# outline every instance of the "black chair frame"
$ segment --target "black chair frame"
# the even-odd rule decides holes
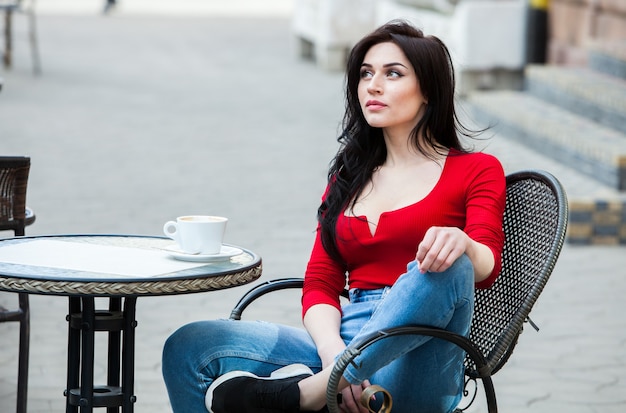
[[[507,203],[504,216],[504,229],[506,238],[500,275],[491,289],[476,290],[474,315],[469,338],[448,331],[427,326],[407,326],[383,330],[346,349],[335,364],[327,388],[327,405],[330,412],[338,412],[337,397],[337,388],[344,371],[351,362],[369,346],[378,341],[398,335],[420,335],[448,341],[465,350],[466,395],[469,381],[481,380],[485,394],[488,412],[494,413],[498,411],[492,376],[502,368],[511,356],[526,321],[537,329],[529,317],[529,313],[543,290],[553,270],[565,239],[568,219],[568,206],[565,192],[559,181],[550,172],[531,170],[517,172],[507,176]],[[259,284],[245,294],[231,311],[230,319],[240,320],[243,312],[252,302],[269,292],[291,288],[303,288],[303,278],[282,278]],[[469,398],[468,405],[456,411],[465,411],[474,401],[479,386],[475,385],[473,397]],[[495,307],[504,307],[504,313],[497,317],[492,317]],[[521,286],[515,285],[521,278],[527,278]],[[347,296],[345,289],[342,295]]]

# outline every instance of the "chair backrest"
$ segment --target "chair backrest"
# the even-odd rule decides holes
[[[16,235],[23,235],[25,225],[26,213],[26,197],[28,178],[30,167],[30,157],[0,157],[0,230],[12,230],[16,231]]]
[[[469,339],[480,349],[487,360],[490,374],[497,372],[507,361],[528,318],[529,313],[551,274],[564,242],[567,225],[568,211],[566,195],[561,185],[555,177],[545,171],[521,171],[507,176],[506,205],[504,215],[504,224],[505,242],[502,259],[502,269],[494,285],[490,289],[476,290],[475,309]],[[476,368],[468,358],[465,365],[470,372]]]

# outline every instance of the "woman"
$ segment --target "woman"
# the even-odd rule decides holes
[[[302,301],[304,330],[262,322],[204,321],[182,327],[169,338],[164,349],[163,370],[174,412],[209,412],[218,413],[324,411],[326,385],[336,358],[350,345],[380,329],[412,324],[429,325],[468,335],[471,320],[474,287],[489,287],[499,272],[503,243],[502,220],[505,198],[505,180],[501,165],[493,156],[465,151],[458,136],[472,134],[459,123],[454,110],[454,72],[448,50],[442,42],[403,22],[390,22],[362,39],[351,51],[347,69],[347,92],[342,145],[330,168],[328,185],[318,212],[318,231],[306,272]],[[363,387],[378,383],[394,396],[394,412],[452,412],[461,397],[463,385],[463,352],[451,344],[425,337],[392,337],[369,347],[347,368],[341,382],[341,409],[346,412],[368,412],[357,403]],[[350,289],[350,303],[340,307],[339,296],[347,281]]]

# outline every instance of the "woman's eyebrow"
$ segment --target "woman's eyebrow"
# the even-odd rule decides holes
[[[390,62],[392,63],[387,63],[383,65],[383,68],[386,68],[396,66],[400,66],[408,69],[407,66],[399,62]],[[368,67],[368,68],[372,67],[372,65],[364,62],[365,63],[362,63],[361,67]]]

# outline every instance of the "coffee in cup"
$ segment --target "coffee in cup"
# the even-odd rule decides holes
[[[166,222],[163,228],[164,234],[168,237],[176,241],[182,251],[189,254],[201,254],[205,255],[218,254],[222,247],[223,239],[228,219],[224,217],[200,215],[179,216],[175,221],[170,221]]]

